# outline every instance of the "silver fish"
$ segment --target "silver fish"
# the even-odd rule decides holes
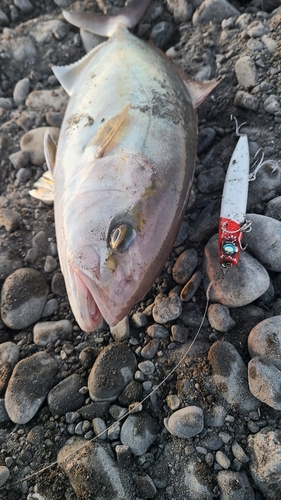
[[[69,22],[85,29],[110,38],[92,50],[78,62],[64,67],[54,67],[53,71],[70,96],[57,147],[49,134],[45,138],[45,151],[47,162],[54,179],[54,204],[56,233],[60,263],[73,313],[83,331],[94,331],[103,319],[111,326],[120,321],[150,288],[160,272],[171,250],[185,211],[193,178],[197,139],[196,108],[216,85],[215,81],[203,83],[195,82],[185,76],[163,55],[155,48],[132,35],[128,29],[138,22],[149,2],[134,0],[116,16],[92,15],[88,13],[63,13]]]

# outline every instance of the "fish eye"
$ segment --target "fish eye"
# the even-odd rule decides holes
[[[109,244],[112,250],[122,253],[128,249],[135,237],[136,233],[133,227],[127,224],[121,224],[114,228],[111,232],[109,236]]]

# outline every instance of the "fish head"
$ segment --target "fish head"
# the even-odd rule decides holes
[[[168,195],[162,179],[159,179],[153,166],[145,158],[138,155],[116,155],[99,158],[80,171],[68,188],[68,195],[60,200],[58,208],[61,217],[56,217],[56,227],[59,255],[71,307],[78,323],[84,331],[94,331],[104,319],[111,327],[119,322],[146,293],[152,285],[163,266],[177,232],[177,225],[173,225],[170,214],[172,210],[170,196],[174,197],[173,189]]]

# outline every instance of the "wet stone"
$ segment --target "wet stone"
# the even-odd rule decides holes
[[[14,4],[24,13],[26,14],[30,14],[34,9],[34,8],[32,4],[29,0],[14,0]]]
[[[120,342],[130,337],[130,332],[129,317],[125,316],[121,321],[114,326],[109,328],[111,329],[110,330],[111,334],[116,342]]]
[[[199,173],[197,181],[198,190],[202,193],[212,193],[220,190],[223,188],[225,177],[225,172],[223,168],[219,166],[203,170]]]
[[[29,78],[24,78],[17,82],[17,83],[14,89],[13,96],[16,106],[18,106],[22,104],[24,104],[26,98],[29,92],[30,85],[30,81]]]
[[[151,339],[141,350],[141,356],[146,359],[152,359],[156,354],[158,350],[159,346],[159,340],[157,339]]]
[[[146,499],[153,499],[155,496],[157,492],[156,486],[151,478],[148,474],[144,474],[146,475],[139,476],[135,475],[134,478],[135,487],[136,489],[136,493],[139,498]]]
[[[264,216],[270,217],[279,221],[281,221],[281,196],[277,196],[279,197],[274,198],[267,203]]]
[[[44,270],[46,273],[50,273],[56,269],[58,265],[57,260],[53,257],[51,255],[47,255],[45,261]]]
[[[189,229],[189,224],[188,222],[184,220],[181,225],[175,242],[174,245],[175,248],[179,246],[184,242],[187,237]]]
[[[0,396],[5,392],[6,388],[14,367],[19,359],[19,347],[14,343],[9,341],[0,344]]]
[[[216,135],[216,133],[214,129],[210,127],[206,127],[204,128],[199,130],[198,135],[198,144],[197,153],[200,154],[204,152],[210,147],[214,140]]]
[[[249,465],[252,478],[256,487],[270,500],[274,500],[281,497],[280,475],[281,473],[281,430],[272,431],[262,430],[256,434],[248,436],[248,448],[250,456],[250,460]]]
[[[202,274],[200,270],[197,270],[191,277],[187,283],[185,285],[182,290],[180,294],[180,299],[185,302],[188,302],[194,296],[198,289],[201,283]]]
[[[220,496],[220,500],[240,500],[244,499],[251,500],[255,500],[255,494],[253,489],[245,472],[239,472],[229,471],[223,470],[225,471],[219,471],[217,475],[217,480],[221,495]]]
[[[53,321],[41,322],[36,324],[33,329],[33,337],[34,343],[42,347],[46,345],[51,342],[55,342],[59,339],[65,335],[72,333],[73,329],[73,326],[70,320],[59,320],[57,321]]]
[[[29,160],[29,152],[19,151],[15,153],[14,153],[9,156],[9,159],[15,169],[18,170],[21,168],[25,167],[28,164]]]
[[[52,278],[51,287],[52,292],[62,297],[66,296],[66,291],[64,278],[61,272],[56,272]]]
[[[216,200],[207,205],[200,213],[195,222],[190,229],[189,234],[189,241],[198,243],[200,241],[205,241],[213,235],[217,230],[219,222],[220,207],[220,203]]]
[[[281,272],[281,222],[266,216],[255,214],[247,214],[246,219],[252,221],[253,230],[245,234],[244,242],[248,246],[247,250],[252,253],[255,258],[259,260],[264,267],[270,271]]]
[[[132,498],[132,494],[127,483],[125,491],[122,481],[121,474],[113,457],[110,446],[104,443],[90,442],[86,442],[80,438],[71,439],[59,452],[58,457],[58,464],[67,475],[76,494],[77,498],[95,498],[95,500],[105,500],[105,498],[117,500],[124,500],[124,498]],[[83,476],[83,481],[80,480]]]
[[[172,274],[173,278],[178,284],[183,285],[189,280],[198,262],[198,255],[196,249],[190,248],[180,254],[175,263],[172,270]]]
[[[4,226],[7,231],[12,232],[16,231],[18,229],[21,219],[21,217],[19,213],[11,209],[5,208],[1,208],[0,211],[0,227]]]
[[[204,422],[203,413],[202,409],[196,406],[188,406],[174,412],[168,419],[164,419],[165,426],[170,433],[175,436],[182,438],[189,438],[194,436],[198,434],[203,430],[204,426]]]
[[[88,385],[90,396],[94,401],[114,401],[132,379],[137,366],[136,358],[130,349],[125,344],[114,342],[103,349],[97,358],[90,373],[88,380]],[[117,359],[119,363],[115,363]]]
[[[2,319],[9,328],[16,329],[21,329],[33,324],[40,319],[47,300],[48,290],[48,286],[46,280],[40,272],[31,268],[18,269],[8,276],[3,285],[1,299],[1,309]]]
[[[205,276],[205,289],[212,282],[210,290],[210,298],[212,302],[217,302],[229,307],[239,307],[251,303],[264,293],[268,289],[270,282],[268,274],[265,268],[254,258],[246,251],[241,252],[238,265],[231,267],[226,274],[218,261],[218,242],[217,235],[214,235],[207,244],[204,251],[203,272]]]
[[[281,386],[281,371],[269,360],[260,358],[256,356],[250,360],[248,367],[248,371],[249,387],[252,394],[262,402],[275,409],[276,410],[281,410],[281,402],[280,398]]]
[[[180,325],[172,325],[171,330],[172,337],[173,341],[182,343],[186,343],[188,340],[189,336],[189,332],[188,328],[185,327]]]
[[[57,364],[53,357],[44,352],[39,352],[18,362],[14,369],[5,394],[5,404],[8,415],[14,423],[20,424],[24,424],[30,421],[37,412],[45,399],[52,386],[53,381],[57,368]],[[34,375],[36,372],[36,378]]]
[[[144,412],[140,412],[135,414],[129,415],[125,422],[123,424],[121,428],[121,432],[120,437],[122,444],[129,446],[133,454],[137,456],[140,456],[147,452],[149,448],[153,443],[157,436],[157,428],[156,423],[152,417],[148,414]]]
[[[239,408],[240,413],[246,413],[257,409],[259,405],[259,401],[251,394],[248,388],[247,372],[247,368],[244,362],[238,352],[233,345],[228,342],[222,341],[216,341],[209,350],[208,356],[213,372],[212,377],[219,393],[232,408]]]
[[[175,31],[175,30],[174,26],[170,23],[166,21],[162,21],[162,22],[156,24],[153,28],[151,32],[151,38],[154,44],[161,49],[165,51],[169,46],[169,41],[173,38]]]
[[[169,333],[167,329],[164,326],[156,324],[152,324],[147,328],[146,332],[151,338],[158,339],[165,339],[169,338]]]
[[[85,395],[80,393],[80,389],[85,386],[85,381],[80,375],[76,374],[72,374],[64,379],[51,390],[48,395],[48,403],[50,410],[53,415],[57,415],[61,416],[71,411],[75,411],[82,407],[85,403]]]
[[[138,382],[134,380],[132,380],[125,388],[120,395],[118,399],[121,405],[128,406],[134,402],[139,401],[140,401],[142,394],[142,385]]]
[[[220,304],[211,304],[208,309],[208,314],[207,312],[209,322],[212,328],[220,332],[225,333],[229,331],[234,328],[235,322],[230,315],[229,308]]]
[[[164,324],[168,322],[178,318],[181,314],[182,310],[182,307],[180,299],[178,295],[172,292],[168,297],[162,294],[158,294],[155,299],[154,306],[152,312],[153,318],[157,323]]]

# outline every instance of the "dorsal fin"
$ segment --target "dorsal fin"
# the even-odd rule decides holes
[[[104,44],[100,44],[76,62],[69,65],[63,66],[53,66],[52,69],[55,75],[66,92],[71,96],[76,82],[79,77],[84,69],[88,64],[96,52]]]
[[[120,24],[122,24],[128,28],[134,27],[140,20],[148,6],[150,0],[132,0],[129,5],[124,7],[117,15],[113,16],[102,14],[98,14],[86,12],[73,12],[63,11],[63,15],[68,22],[78,27],[99,35],[109,37],[111,36]]]
[[[132,104],[129,104],[118,114],[113,117],[106,120],[98,130],[94,136],[89,142],[87,146],[96,146],[96,150],[95,155],[96,158],[101,158],[103,155],[105,150],[121,126]]]

